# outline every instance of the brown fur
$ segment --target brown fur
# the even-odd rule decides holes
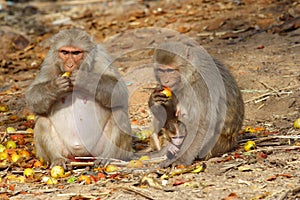
[[[128,113],[128,94],[126,86],[117,70],[110,65],[111,61],[108,55],[102,47],[94,42],[90,36],[84,31],[77,29],[62,30],[52,38],[49,51],[43,63],[39,74],[26,91],[25,97],[28,105],[34,113],[38,115],[35,128],[35,143],[37,151],[37,155],[53,165],[61,165],[65,166],[69,159],[78,156],[96,156],[108,158],[127,159],[131,153],[131,131]],[[64,46],[73,46],[80,49],[84,52],[84,56],[77,70],[73,72],[70,78],[62,78],[61,75],[64,71],[64,61],[58,57],[58,50]],[[83,119],[85,127],[80,125]],[[85,116],[82,120],[81,116]]]

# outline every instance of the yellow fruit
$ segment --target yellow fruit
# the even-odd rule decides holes
[[[4,145],[0,144],[0,152],[3,152],[6,148]]]
[[[150,157],[148,156],[142,156],[138,159],[142,161],[150,160]]]
[[[50,175],[51,173],[51,177],[55,178],[59,178],[64,176],[64,168],[61,166],[54,166],[51,170]]]
[[[256,145],[254,141],[247,141],[245,145],[244,146],[244,150],[247,151],[254,150],[256,147]]]
[[[85,182],[85,184],[90,184],[91,182],[91,178],[89,176],[85,175],[81,175],[80,177],[79,175],[78,182]]]
[[[140,168],[144,165],[143,164],[141,160],[132,160],[128,163],[127,167],[130,168]]]
[[[33,133],[34,132],[32,128],[28,128],[27,127],[26,132],[31,133]]]
[[[10,109],[9,108],[7,105],[0,105],[0,112],[6,112]]]
[[[10,140],[8,142],[7,140],[6,147],[8,149],[15,149],[16,147],[16,143],[14,141]]]
[[[56,178],[48,178],[48,181],[47,179],[46,184],[50,185],[54,184],[58,184],[58,182]]]
[[[32,115],[28,115],[26,118],[27,121],[35,120],[35,115],[31,114]]]
[[[300,127],[300,119],[299,117],[296,121],[295,119],[294,126],[295,129],[299,129]]]
[[[20,156],[25,158],[28,159],[30,158],[30,152],[26,150],[20,150],[19,153]]]
[[[14,162],[17,162],[20,158],[22,156],[18,155],[15,151],[11,156],[11,160]]]
[[[106,172],[111,173],[109,172],[114,172],[118,171],[118,167],[114,165],[107,165],[105,169]]]
[[[170,100],[172,97],[172,92],[169,88],[165,87],[164,86],[164,90],[159,93],[165,94],[168,99]]]
[[[33,169],[31,168],[26,168],[23,173],[24,176],[27,177],[33,177],[34,173],[35,173]]]
[[[66,72],[61,76],[64,77],[70,77],[71,76],[71,72],[68,71]]]
[[[35,160],[33,167],[35,168],[39,168],[43,167],[43,163],[41,161],[37,160],[36,162]]]
[[[6,152],[0,152],[0,161],[6,160],[8,157],[8,153]]]
[[[8,133],[16,132],[15,128],[11,127],[7,127],[6,132],[7,130],[7,134]]]

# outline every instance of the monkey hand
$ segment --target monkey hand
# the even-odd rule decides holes
[[[57,94],[60,95],[64,93],[72,91],[72,85],[69,78],[67,77],[58,77],[54,79],[52,83],[55,85]]]
[[[70,80],[72,84],[73,85],[78,88],[85,88],[87,83],[87,80],[90,80],[94,78],[94,77],[91,76],[88,72],[80,70],[75,70],[77,71],[73,71],[70,77]]]
[[[168,105],[169,99],[164,93],[161,93],[161,92],[163,89],[159,90],[155,90],[150,96],[149,101],[148,103],[150,107],[154,105],[155,104],[164,105],[164,107],[167,103]]]

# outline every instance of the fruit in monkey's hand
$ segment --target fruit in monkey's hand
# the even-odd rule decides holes
[[[166,87],[164,87],[164,89],[159,93],[165,94],[169,101],[172,97],[172,92],[170,88]]]
[[[70,77],[71,76],[71,72],[68,71],[63,74],[62,73],[62,77]]]

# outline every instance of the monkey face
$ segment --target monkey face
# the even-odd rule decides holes
[[[84,51],[81,49],[76,47],[70,46],[62,46],[64,47],[59,48],[58,54],[60,59],[62,59],[64,70],[67,71],[71,72],[78,69],[83,59],[84,55]]]
[[[156,72],[157,75],[159,80],[162,85],[169,88],[173,91],[179,90],[180,89],[182,84],[181,81],[181,76],[178,68],[174,66],[168,65],[161,65],[157,67]]]

